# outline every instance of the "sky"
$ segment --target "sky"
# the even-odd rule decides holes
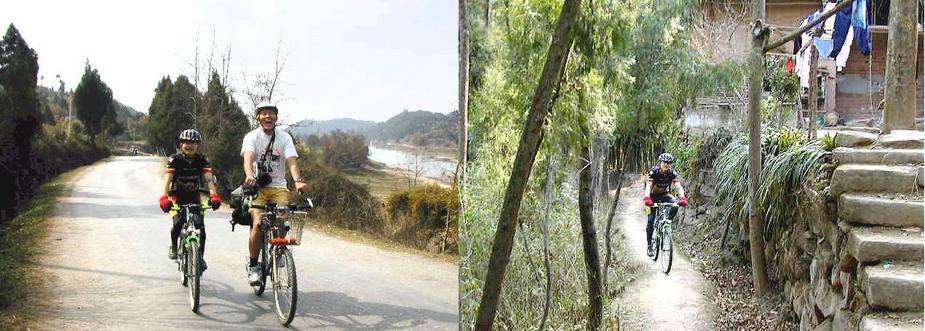
[[[0,12],[1,33],[13,22],[25,40],[38,54],[40,85],[58,87],[58,74],[69,89],[76,88],[88,60],[112,90],[115,99],[146,114],[158,82],[163,76],[193,75],[197,40],[202,68],[214,48],[213,66],[220,67],[220,55],[230,47],[231,55],[229,78],[233,88],[243,92],[245,77],[273,71],[277,47],[286,61],[277,90],[281,121],[292,123],[305,119],[323,120],[344,117],[381,122],[404,110],[425,110],[442,113],[454,112],[457,89],[457,4],[453,1],[422,0],[254,1],[32,1],[8,1]],[[236,96],[242,107],[251,107],[243,93]],[[206,76],[201,74],[200,88],[204,89]]]

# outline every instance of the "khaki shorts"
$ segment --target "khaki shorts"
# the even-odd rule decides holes
[[[289,191],[287,188],[269,187],[259,188],[258,192],[257,197],[252,200],[251,204],[256,205],[265,205],[268,203],[275,203],[280,206],[289,204]]]

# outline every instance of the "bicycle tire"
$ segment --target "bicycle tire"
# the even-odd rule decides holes
[[[290,250],[285,247],[280,247],[276,249],[276,257],[272,263],[273,271],[273,284],[275,304],[278,319],[283,326],[288,326],[294,318],[297,305],[298,291],[295,263]]]
[[[664,251],[662,262],[662,270],[666,275],[670,272],[673,260],[673,231],[669,228],[664,235],[665,240],[664,240],[660,249]]]
[[[200,256],[199,243],[194,240],[189,243],[187,258],[187,272],[189,280],[189,285],[188,287],[189,291],[190,307],[193,312],[198,312],[200,298],[201,258]]]
[[[660,236],[660,232],[657,231],[659,223],[658,221],[655,221],[656,224],[653,225],[656,231],[654,231],[651,243],[650,244],[650,249],[654,252],[652,257],[653,261],[658,261],[659,255],[659,249],[661,246]]]
[[[259,283],[251,286],[256,296],[262,296],[265,290],[266,286],[267,270],[268,272],[267,264],[265,239],[261,239],[261,248],[260,253],[258,259],[258,265],[260,276]]]
[[[180,274],[180,282],[182,286],[186,287],[188,284],[187,267],[187,263],[185,262],[186,256],[186,250],[183,243],[186,239],[181,237],[178,241],[178,245],[177,250],[178,254],[176,262],[178,265],[178,270]]]

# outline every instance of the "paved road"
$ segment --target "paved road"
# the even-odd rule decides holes
[[[634,282],[628,286],[620,301],[629,314],[623,324],[630,330],[710,330],[714,328],[713,322],[715,315],[711,296],[715,293],[711,285],[692,265],[688,258],[678,253],[676,246],[672,267],[668,276],[661,271],[660,263],[654,261],[646,256],[646,222],[645,207],[642,202],[644,183],[640,182],[630,187],[624,188],[621,196],[617,221],[629,244],[630,252],[643,267]]]
[[[40,268],[51,275],[46,283],[51,297],[36,308],[39,318],[36,325],[42,329],[145,329],[280,329],[273,310],[271,290],[256,298],[246,281],[244,269],[246,251],[246,233],[240,226],[232,233],[228,224],[230,210],[207,211],[206,222],[208,237],[205,256],[209,266],[203,277],[201,306],[198,315],[189,310],[186,288],[180,285],[175,263],[166,258],[169,241],[169,219],[156,205],[162,178],[163,158],[140,156],[136,157],[115,157],[92,167],[74,180],[72,192],[61,200],[48,235],[49,239],[39,263]],[[458,267],[453,264],[411,254],[394,252],[307,231],[302,246],[294,248],[299,280],[299,301],[297,314],[290,328],[298,330],[312,329],[335,330],[456,330],[458,319]]]

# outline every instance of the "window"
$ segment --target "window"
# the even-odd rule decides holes
[[[887,26],[889,22],[889,14],[890,0],[870,0],[870,7],[871,25]],[[918,10],[917,20],[920,26],[923,24],[923,8],[918,0],[912,0],[919,3]]]

